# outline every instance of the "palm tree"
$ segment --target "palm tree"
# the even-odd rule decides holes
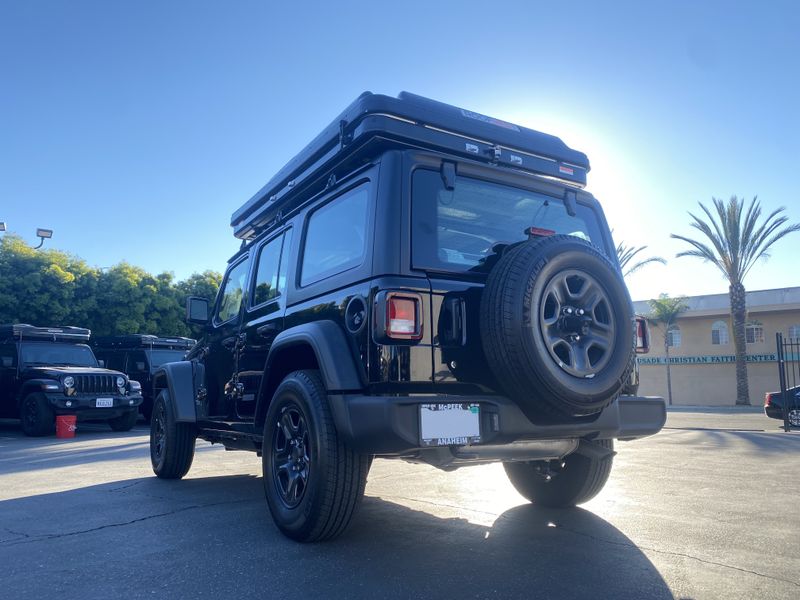
[[[748,272],[759,259],[768,258],[770,247],[789,233],[800,230],[800,224],[785,225],[789,218],[782,214],[785,207],[780,207],[761,220],[761,207],[755,196],[745,211],[744,200],[732,195],[727,203],[720,199],[711,198],[717,214],[712,213],[703,203],[698,203],[708,219],[708,223],[690,212],[691,226],[701,232],[707,240],[701,241],[675,234],[670,236],[688,243],[693,248],[679,253],[676,257],[689,256],[696,257],[714,264],[729,282],[729,296],[734,336],[737,390],[737,405],[750,405],[746,363],[745,325],[746,315],[746,299],[743,281]]]
[[[628,266],[639,253],[646,250],[647,246],[635,247],[626,245],[622,240],[616,247],[616,251],[619,263],[623,273],[623,277],[627,277],[648,264],[657,263],[666,264],[667,261],[663,258],[658,256],[641,259],[635,262],[629,267]]]
[[[650,323],[663,330],[668,390],[668,403],[672,406],[672,394],[670,364],[669,350],[670,344],[669,332],[675,324],[679,314],[685,311],[689,308],[685,297],[681,297],[671,298],[665,294],[661,294],[658,299],[652,299],[648,302],[651,308],[652,313],[646,317]]]

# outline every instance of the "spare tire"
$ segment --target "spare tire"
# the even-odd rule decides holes
[[[489,274],[482,298],[480,320],[482,342],[489,366],[503,392],[513,399],[528,417],[534,420],[543,416],[584,416],[599,412],[617,397],[630,374],[634,352],[634,315],[629,294],[618,269],[601,251],[588,242],[574,236],[557,235],[526,242],[509,250],[497,263]]]

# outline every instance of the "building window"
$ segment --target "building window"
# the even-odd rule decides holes
[[[764,333],[762,323],[755,321],[753,321],[746,324],[745,333],[746,343],[750,344],[757,343],[764,343]]]
[[[727,345],[729,342],[728,324],[723,321],[717,321],[712,324],[711,339],[713,345]]]
[[[667,345],[671,347],[681,347],[681,333],[680,328],[676,325],[672,325],[668,330],[666,335]]]
[[[789,327],[788,333],[789,341],[793,343],[800,343],[800,325],[793,325]]]

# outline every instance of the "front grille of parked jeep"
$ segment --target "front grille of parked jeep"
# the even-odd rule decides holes
[[[116,392],[116,376],[112,375],[74,375],[75,382],[75,386],[77,393],[112,393]]]

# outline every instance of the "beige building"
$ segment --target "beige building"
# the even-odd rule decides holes
[[[680,315],[675,326],[668,333],[673,405],[733,406],[736,399],[736,388],[733,337],[728,294],[715,294],[687,298],[689,309]],[[750,401],[754,406],[763,405],[765,393],[780,390],[776,346],[776,332],[782,332],[785,339],[800,340],[800,287],[747,292],[748,318],[746,332]],[[640,394],[661,396],[667,399],[667,379],[663,328],[651,326],[651,350],[649,354],[640,356]],[[633,302],[636,313],[646,315],[651,311],[647,301]]]

